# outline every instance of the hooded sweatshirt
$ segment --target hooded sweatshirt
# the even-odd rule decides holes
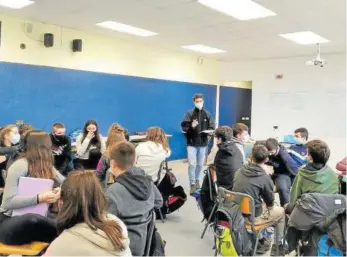
[[[151,177],[153,182],[156,182],[158,179],[158,175],[160,167],[163,161],[171,155],[170,150],[166,151],[161,144],[156,143],[151,141],[147,141],[138,145],[136,148],[136,162],[135,166],[144,170],[146,174]],[[165,172],[161,171],[161,178],[164,178]]]
[[[302,194],[307,193],[314,193],[335,194],[339,192],[338,180],[337,176],[333,170],[327,165],[323,165],[311,163],[300,169],[295,179],[290,192],[290,205],[293,207],[298,199],[300,198]]]
[[[230,140],[222,143],[218,145],[218,151],[215,157],[215,162],[214,162],[216,170],[217,180],[217,184],[222,187],[228,190],[233,190],[233,185],[234,175],[237,170],[242,167],[243,163],[243,156],[241,152],[237,146],[235,139]]]
[[[153,209],[162,207],[163,201],[161,194],[150,178],[146,176],[144,170],[137,168],[132,168],[127,171],[115,179],[115,183],[110,186],[106,191],[106,195],[108,203],[108,212],[120,218],[127,225],[130,241],[130,247],[131,251],[134,256],[143,256],[144,254],[147,235],[147,227],[151,220],[151,213]]]
[[[45,256],[132,256],[129,246],[129,240],[128,236],[127,229],[123,222],[116,217],[112,215],[107,215],[107,218],[113,220],[118,223],[122,230],[122,241],[126,249],[122,251],[115,249],[111,242],[103,231],[98,229],[93,231],[86,223],[80,223],[69,229],[64,230],[50,245],[46,251]],[[70,244],[73,243],[73,246]]]
[[[245,153],[244,144],[242,141],[237,139],[238,138],[233,138],[234,141],[236,145],[242,154],[243,158],[243,163],[247,162],[246,161]]]
[[[255,205],[255,218],[261,215],[263,211],[262,208],[262,199],[268,207],[272,207],[274,203],[274,194],[273,190],[274,186],[273,182],[270,176],[266,174],[265,170],[257,164],[245,164],[242,168],[237,171],[235,175],[234,182],[233,191],[242,193],[247,194],[253,197]]]

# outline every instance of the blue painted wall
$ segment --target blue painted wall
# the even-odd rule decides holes
[[[219,110],[219,125],[222,126],[224,125],[231,126],[238,122],[243,122],[251,128],[251,117],[252,99],[252,90],[250,89],[239,88],[220,86]],[[240,117],[247,116],[250,118],[250,121],[242,121]]]
[[[171,159],[181,159],[186,157],[185,140],[180,131],[180,123],[186,111],[193,107],[192,98],[194,93],[203,93],[205,97],[205,107],[215,115],[216,95],[216,87],[209,85],[118,75],[38,66],[0,62],[0,94],[2,99],[0,104],[1,124],[13,124],[17,120],[22,120],[46,131],[50,131],[52,123],[59,121],[64,122],[69,131],[83,126],[86,119],[97,119],[101,131],[105,136],[109,125],[113,122],[117,122],[123,125],[131,132],[144,131],[151,126],[160,126],[169,134],[174,135],[169,144],[173,152]]]

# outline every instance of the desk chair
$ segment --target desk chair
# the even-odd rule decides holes
[[[267,228],[272,226],[276,226],[276,222],[269,221],[268,223],[257,225],[255,223],[255,208],[254,199],[249,195],[237,192],[229,191],[223,188],[219,187],[218,192],[218,202],[220,202],[228,200],[232,201],[240,206],[240,210],[243,215],[247,217],[245,218],[245,223],[246,229],[252,231],[256,236],[256,240],[253,252],[254,257],[256,253],[259,241],[259,237],[262,231]],[[276,245],[277,249],[276,250],[277,257],[279,253],[278,245]],[[275,235],[275,243],[276,241],[276,232]],[[246,222],[248,217],[249,222]]]
[[[218,207],[218,203],[217,199],[215,200],[213,196],[213,191],[214,189],[216,193],[217,191],[217,186],[213,179],[213,177],[211,173],[213,171],[209,170],[212,168],[208,168],[205,172],[205,173],[207,176],[209,184],[209,193],[210,199],[211,201],[215,201],[215,203],[207,220],[202,233],[201,235],[201,239],[203,239],[205,234],[208,227],[213,225],[214,222],[211,222],[213,215],[217,209]]]
[[[48,243],[40,242],[32,242],[34,243],[23,245],[18,246],[6,245],[0,242],[0,254],[3,255],[17,255],[30,256],[34,256],[38,255],[42,252],[47,248],[49,244]]]

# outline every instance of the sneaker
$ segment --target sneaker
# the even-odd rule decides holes
[[[265,253],[270,250],[271,245],[271,241],[266,239],[267,238],[264,238],[259,240],[256,253],[257,255],[261,255]]]
[[[199,180],[197,180],[196,183],[196,188],[201,188],[200,185]]]
[[[287,249],[285,245],[283,244],[282,244],[278,246],[279,249],[278,256],[285,256],[287,253]],[[273,256],[277,256],[276,250],[276,246],[274,243],[272,246],[270,255]]]
[[[197,188],[196,184],[191,184],[190,187],[190,195],[191,195],[195,192]]]

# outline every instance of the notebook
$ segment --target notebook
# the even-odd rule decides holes
[[[51,190],[53,187],[53,180],[47,179],[42,179],[26,177],[20,177],[19,182],[18,191],[18,195],[23,196],[35,196],[38,194]],[[46,217],[49,205],[48,203],[40,203],[40,204],[23,208],[13,210],[12,216],[18,216],[26,214],[38,214]]]

